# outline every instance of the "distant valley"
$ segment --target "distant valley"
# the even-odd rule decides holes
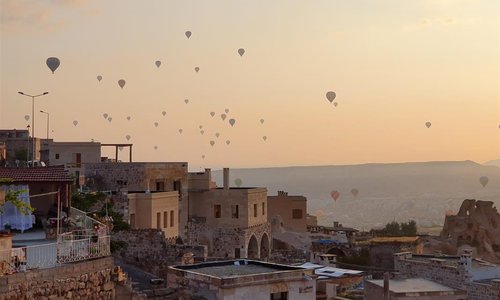
[[[431,162],[319,166],[242,169],[230,169],[230,182],[233,187],[237,178],[242,179],[242,186],[267,187],[269,195],[276,195],[279,190],[287,191],[291,195],[305,195],[308,199],[308,209],[310,213],[318,215],[320,224],[329,225],[335,220],[345,225],[365,229],[380,227],[393,220],[400,221],[415,219],[420,227],[442,226],[446,212],[456,212],[464,199],[477,199],[494,201],[496,206],[500,206],[500,167],[490,163],[484,165],[469,161],[444,161],[442,162]],[[213,172],[213,176],[219,186],[222,186],[222,172],[218,170]],[[484,188],[479,181],[480,176],[488,176],[488,183]],[[340,196],[335,202],[329,194],[333,191],[338,191]],[[355,197],[352,192],[353,188],[359,191]]]

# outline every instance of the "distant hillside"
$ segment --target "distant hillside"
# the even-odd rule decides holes
[[[492,160],[484,163],[483,165],[494,166],[500,167],[500,159],[496,159],[498,160]]]
[[[496,205],[500,205],[500,167],[483,165],[470,161],[459,161],[455,162],[435,162],[378,164],[268,168],[252,169],[231,169],[230,176],[232,186],[236,178],[243,180],[243,186],[257,186],[268,187],[268,195],[275,195],[278,190],[285,190],[292,194],[307,196],[309,212],[320,214],[321,223],[330,224],[334,219],[344,223],[344,225],[370,228],[374,226],[381,226],[387,222],[394,220],[403,221],[413,217],[420,225],[427,226],[438,225],[444,222],[445,210],[457,211],[463,199],[478,199],[495,201]],[[213,176],[219,186],[222,185],[222,171],[214,171]],[[479,181],[480,176],[487,176],[490,180],[484,189]],[[338,201],[333,201],[330,195],[331,190],[337,190],[340,194]],[[350,192],[354,188],[360,191],[356,197]]]

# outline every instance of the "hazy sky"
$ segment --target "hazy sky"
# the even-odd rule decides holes
[[[192,170],[202,167],[245,167],[443,160],[472,160],[480,162],[500,158],[500,2],[496,0],[349,1],[189,0],[169,1],[1,0],[0,128],[24,128],[28,123],[23,116],[31,114],[31,100],[16,92],[35,94],[48,91],[49,95],[36,99],[36,136],[45,137],[47,117],[38,110],[50,111],[52,136],[57,141],[89,141],[93,139],[105,143],[124,143],[130,134],[136,161],[189,161]],[[53,75],[44,62],[53,55],[62,61]],[[337,93],[337,107],[326,100],[325,93],[331,90]],[[124,89],[117,86],[120,79],[127,80]],[[103,119],[104,112],[113,118],[111,123]],[[230,109],[224,122],[219,115]],[[238,47],[246,50],[242,57],[237,53]],[[227,121],[232,118],[237,121],[233,128]],[[184,33],[188,30],[193,34],[188,40]],[[163,62],[159,69],[155,65],[156,59]],[[128,155],[124,149],[120,154],[124,160]],[[433,125],[425,128],[427,120]]]

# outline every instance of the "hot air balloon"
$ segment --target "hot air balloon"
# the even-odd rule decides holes
[[[194,70],[197,72],[199,72],[200,68],[199,67],[195,67]]]
[[[336,108],[338,106],[338,102],[334,102],[333,104]]]
[[[234,180],[236,186],[239,187],[242,185],[242,180],[240,178],[236,178],[235,181]]]
[[[235,119],[229,119],[229,122],[231,126],[234,126],[235,122],[236,122]]]
[[[154,125],[156,127],[158,127],[159,123],[157,122],[155,122]]]
[[[189,39],[192,34],[191,31],[186,31],[185,34],[185,36]]]
[[[245,52],[246,51],[242,48],[239,48],[238,50],[238,54],[241,56],[243,56]]]
[[[264,119],[260,119],[260,123],[263,124],[264,123]]]
[[[187,104],[190,102],[188,101],[190,100],[186,99],[183,101]]]
[[[332,103],[336,97],[336,93],[332,91],[328,91],[326,94],[326,97],[329,102]]]
[[[166,111],[162,111],[162,115],[165,116],[166,115]]]
[[[220,116],[222,120],[225,120],[226,118],[226,114],[221,114],[221,116]]]
[[[130,121],[131,119],[131,117],[129,116],[127,116],[127,120]]]
[[[128,141],[132,138],[131,137],[130,135],[126,135],[127,142]]]
[[[51,70],[53,74],[57,68],[58,68],[60,64],[60,60],[56,57],[49,57],[46,61],[46,63],[50,70]]]
[[[184,129],[180,129],[178,130],[181,135],[183,131],[183,130]]]
[[[201,125],[199,125],[199,129],[202,129],[204,127]]]
[[[118,85],[122,88],[125,86],[126,82],[124,79],[120,79],[118,82]]]
[[[102,80],[102,76],[100,75],[99,76],[98,74],[97,79],[99,82]]]
[[[229,113],[229,109],[226,108],[225,111],[226,114]]]
[[[215,133],[216,138],[219,138],[220,134],[219,133]]]
[[[155,145],[154,148],[156,151],[158,148],[158,146]]]
[[[204,134],[204,130],[202,130],[199,132],[203,135]]]
[[[205,155],[200,156],[202,157],[203,160],[205,157]]]
[[[110,122],[112,122],[112,117],[108,117],[107,120]]]
[[[74,120],[73,123],[74,126],[77,126],[78,125],[78,121],[76,120]]]
[[[358,189],[354,188],[351,190],[351,194],[355,197],[357,197],[358,193],[359,193]]]
[[[230,140],[226,140],[226,144],[229,145],[230,144]]]
[[[454,215],[454,214],[453,210],[446,210],[445,212],[445,216],[450,216]]]
[[[215,145],[215,141],[211,140],[210,143],[211,146],[214,146]]]
[[[488,183],[489,180],[487,176],[481,176],[479,180],[482,186],[485,187]]]
[[[263,136],[262,138],[265,142],[267,140],[267,136]]]
[[[155,60],[155,64],[157,67],[158,69],[161,65],[161,61],[157,60],[156,62]]]
[[[25,115],[24,117],[27,122],[30,118],[30,116],[29,115]]]
[[[106,121],[108,117],[108,114],[106,113],[104,113],[103,116]]]
[[[210,114],[213,118],[215,116],[215,112],[210,112]]]
[[[121,151],[125,148],[122,146],[121,145],[118,149],[120,150],[118,151]]]
[[[340,197],[340,193],[338,191],[334,190],[330,192],[331,197],[335,200],[333,201],[338,201],[336,200]]]
[[[425,125],[427,128],[430,128],[432,124],[430,123],[432,122],[426,122]]]

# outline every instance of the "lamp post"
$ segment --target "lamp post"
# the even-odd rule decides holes
[[[33,98],[32,99],[32,116],[31,114],[32,122],[32,144],[33,142],[32,149],[32,166],[34,166],[35,154],[35,125],[34,106],[35,98],[41,96],[49,94],[47,93],[49,92],[45,92],[41,94],[36,95],[32,95],[26,94],[20,91],[18,93],[25,96]]]
[[[29,157],[30,147],[29,136],[30,130],[30,126],[28,123],[27,128],[28,132],[27,143],[27,147],[26,151],[27,149],[26,158],[26,165],[28,165]]]
[[[40,112],[46,114],[47,116],[47,136],[46,138],[48,143],[49,135],[49,123],[50,115],[49,113],[42,110],[40,110]]]

